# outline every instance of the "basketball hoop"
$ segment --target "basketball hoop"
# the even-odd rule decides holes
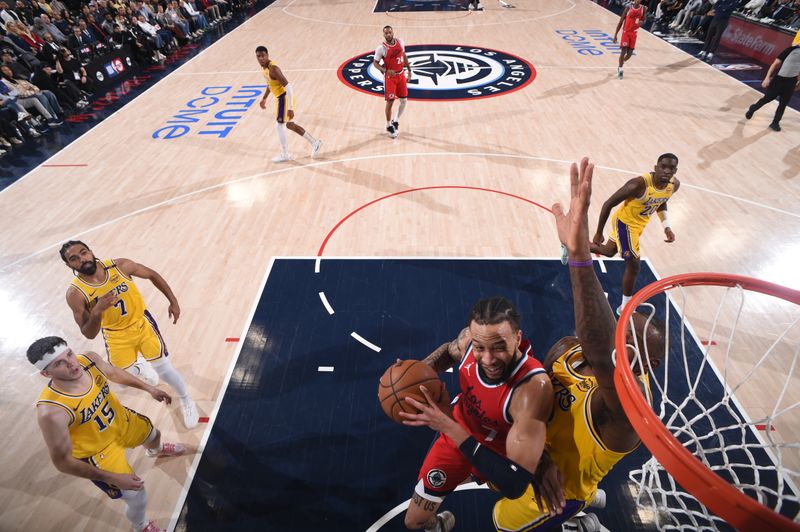
[[[800,380],[800,291],[744,276],[712,273],[692,273],[672,276],[653,283],[636,293],[622,311],[615,337],[615,386],[629,421],[654,457],[629,476],[638,488],[637,504],[651,516],[659,530],[710,530],[729,529],[724,523],[743,531],[800,531],[800,496],[796,485],[800,480],[800,441],[796,431],[800,424],[800,402],[796,385]],[[654,314],[665,322],[665,354],[661,366],[654,371],[650,366],[646,333]],[[643,343],[637,339],[626,347],[626,337],[633,323],[632,312],[642,305],[650,310]],[[647,368],[651,385],[643,394],[631,367]],[[697,307],[701,316],[691,318],[706,329],[700,343],[685,315]],[[756,420],[746,412],[747,401],[758,403]],[[785,319],[771,320],[765,328],[765,309]],[[631,347],[635,354],[631,363],[625,355]],[[722,294],[718,305],[713,298]]]

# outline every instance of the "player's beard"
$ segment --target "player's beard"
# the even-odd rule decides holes
[[[81,274],[85,275],[90,276],[95,274],[97,270],[97,262],[95,258],[90,264],[86,263],[82,264],[80,268],[77,271]]]
[[[514,356],[506,365],[503,372],[499,378],[493,379],[489,377],[480,365],[478,365],[478,370],[482,379],[489,384],[498,384],[506,381],[510,377],[511,373],[516,366],[518,361],[516,352]]]

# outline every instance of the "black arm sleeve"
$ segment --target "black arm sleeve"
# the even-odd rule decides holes
[[[472,465],[506,497],[510,499],[515,499],[522,496],[533,479],[533,475],[528,472],[525,468],[487,448],[479,443],[474,437],[470,437],[461,444],[459,448]]]

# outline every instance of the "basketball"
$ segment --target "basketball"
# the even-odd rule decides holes
[[[417,413],[418,411],[403,399],[407,397],[411,397],[425,404],[426,400],[418,386],[424,385],[435,402],[440,399],[444,385],[435,372],[428,364],[418,360],[403,360],[392,364],[384,373],[380,380],[378,390],[378,399],[383,410],[389,418],[398,423],[405,421],[399,414],[402,410],[409,413]]]

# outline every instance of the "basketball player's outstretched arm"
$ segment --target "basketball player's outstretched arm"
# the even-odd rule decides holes
[[[152,269],[128,259],[121,258],[114,260],[118,267],[128,276],[134,276],[150,280],[157,289],[162,292],[169,302],[168,313],[169,317],[173,319],[173,323],[177,322],[181,312],[177,299],[171,289],[166,280],[158,273]]]
[[[160,402],[164,401],[167,405],[171,404],[172,399],[170,395],[162,390],[146,383],[124,370],[116,367],[107,362],[97,354],[92,352],[88,352],[84,355],[90,359],[101,372],[112,382],[143,390],[147,392],[156,400]]]
[[[598,382],[599,399],[612,413],[621,413],[623,419],[627,420],[621,407],[613,382],[614,368],[612,358],[616,320],[592,265],[586,266],[569,266],[576,323],[576,332],[581,344],[584,358],[591,367]],[[591,262],[591,256],[588,240],[588,208],[590,203],[593,172],[594,166],[588,162],[588,158],[583,158],[579,168],[573,163],[570,170],[571,188],[571,198],[569,212],[565,213],[560,204],[555,204],[552,209],[556,220],[559,238],[567,248],[570,262]],[[625,188],[630,186],[636,180],[632,180],[621,189],[611,199],[618,197]]]
[[[637,177],[630,180],[613,194],[603,205],[599,217],[597,229],[592,242],[598,245],[602,245],[604,241],[603,232],[604,228],[613,208],[626,199],[640,197],[645,191],[645,185],[643,177]]]

